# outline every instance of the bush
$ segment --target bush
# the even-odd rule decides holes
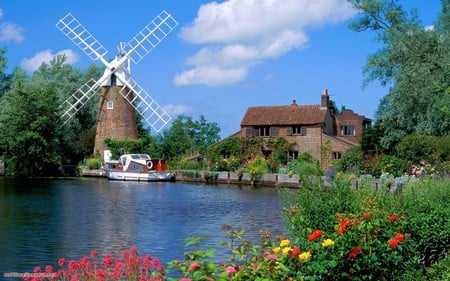
[[[449,254],[450,248],[450,222],[449,218],[450,210],[450,180],[439,180],[431,178],[426,178],[412,184],[404,190],[402,197],[402,209],[406,217],[407,232],[411,233],[411,237],[415,243],[417,251],[420,252],[420,258],[424,261],[425,266],[429,266]]]
[[[268,173],[269,169],[268,165],[263,155],[258,155],[249,161],[245,167],[246,171],[250,174],[252,178],[257,179],[261,178],[265,173]]]

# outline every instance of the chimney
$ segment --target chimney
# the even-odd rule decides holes
[[[326,89],[324,89],[321,97],[321,108],[328,108],[330,104],[328,93],[328,90]]]
[[[296,106],[297,105],[296,100],[293,100],[291,105],[294,106]]]

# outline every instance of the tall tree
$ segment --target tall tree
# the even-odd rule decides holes
[[[383,148],[391,151],[404,136],[409,134],[444,135],[450,133],[450,120],[447,107],[450,102],[449,89],[450,45],[448,27],[449,0],[442,0],[442,10],[439,17],[434,26],[425,28],[418,19],[416,12],[407,13],[396,0],[348,0],[352,5],[360,11],[359,17],[351,23],[350,28],[358,32],[369,30],[376,32],[376,39],[383,47],[368,57],[367,63],[363,70],[366,76],[365,84],[377,80],[384,86],[389,87],[389,92],[381,101],[377,111],[377,121],[383,133],[380,141]]]
[[[0,98],[3,96],[8,87],[10,76],[5,73],[7,64],[7,57],[5,56],[6,50],[6,48],[2,48],[1,50],[0,48]]]
[[[5,95],[0,104],[0,152],[3,156],[6,164],[7,173],[12,175],[33,177],[54,172],[56,167],[60,164],[59,141],[59,133],[60,119],[58,115],[58,98],[55,89],[48,87],[36,87],[27,80],[27,76],[23,70],[16,68],[11,79],[12,83],[12,87]]]
[[[180,115],[175,119],[173,120],[171,128],[164,131],[160,137],[160,141],[159,142],[163,148],[164,157],[171,159],[176,159],[186,154],[199,152],[201,153],[205,153],[208,146],[216,142],[220,139],[219,133],[220,129],[216,122],[209,122],[202,116],[200,116],[199,120],[193,120],[192,116]]]

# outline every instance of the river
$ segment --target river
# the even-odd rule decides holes
[[[279,236],[284,232],[285,226],[281,215],[277,191],[273,188],[260,188],[217,185],[190,184],[175,182],[131,182],[111,181],[101,178],[53,179],[39,180],[13,180],[0,178],[0,280],[4,273],[16,272],[21,273],[33,271],[34,266],[45,267],[48,263],[56,267],[59,258],[78,260],[95,249],[100,256],[111,252],[115,258],[123,251],[135,245],[142,255],[149,254],[160,259],[164,264],[175,259],[183,259],[185,240],[192,236],[207,236],[201,248],[216,248],[216,260],[226,260],[230,253],[219,242],[227,239],[226,231],[222,230],[222,225],[231,225],[236,228],[244,228],[244,237],[258,243],[260,230],[267,230]]]

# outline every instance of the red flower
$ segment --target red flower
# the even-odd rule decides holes
[[[371,216],[371,214],[367,212],[363,213],[363,218],[365,219],[369,219]]]
[[[64,266],[66,261],[65,260],[64,258],[60,258],[58,262],[58,264],[61,268],[62,267]]]
[[[399,245],[399,241],[395,239],[390,239],[389,241],[389,245],[391,248],[395,248]]]
[[[354,259],[359,255],[362,250],[362,246],[356,246],[358,247],[354,247],[349,254],[347,258],[348,259]]]
[[[389,221],[393,222],[398,220],[398,218],[396,214],[392,214],[394,215],[390,215],[388,218]]]
[[[90,255],[93,259],[94,258],[98,256],[98,252],[96,250],[92,250]]]
[[[342,235],[351,224],[351,220],[348,218],[344,218],[341,222],[339,226],[336,230],[336,232],[340,235]]]
[[[109,253],[107,253],[104,258],[102,262],[102,265],[106,268],[108,268],[112,266],[113,260],[112,255]]]
[[[298,247],[294,247],[292,251],[292,255],[295,256],[299,255],[300,253],[300,248]]]
[[[400,242],[404,240],[404,235],[401,233],[395,233],[394,239],[398,241],[399,242]]]
[[[318,229],[316,230],[314,230],[308,237],[308,241],[313,241],[320,237],[321,237],[322,233],[322,231]]]

